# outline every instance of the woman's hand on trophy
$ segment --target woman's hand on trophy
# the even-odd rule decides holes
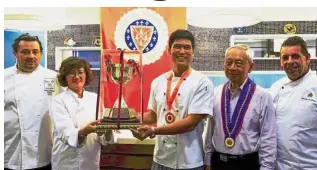
[[[121,134],[121,131],[116,129],[115,129],[112,131],[116,134]]]
[[[140,122],[142,117],[142,116],[143,115],[139,112],[136,113],[136,117]]]
[[[79,135],[82,136],[86,136],[91,133],[95,132],[96,128],[96,125],[99,124],[99,120],[95,120],[88,123],[88,124],[79,130]]]

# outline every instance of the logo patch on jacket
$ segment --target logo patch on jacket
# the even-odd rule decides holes
[[[313,98],[314,96],[312,92],[309,92],[303,96],[302,99],[307,100],[314,101],[315,102],[317,101]]]
[[[44,91],[46,91],[48,95],[52,95],[53,91],[54,93],[55,85],[55,79],[53,78],[44,78]]]

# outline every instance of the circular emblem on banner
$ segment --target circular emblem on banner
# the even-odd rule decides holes
[[[293,24],[288,24],[284,25],[284,28],[283,29],[286,34],[295,34],[296,32],[296,26]]]
[[[165,119],[166,123],[168,123],[169,124],[174,122],[175,120],[175,116],[171,113],[170,112],[165,115]]]
[[[137,8],[126,12],[117,23],[115,32],[114,37],[115,44],[117,48],[133,50],[139,50],[142,54],[142,64],[144,65],[153,63],[160,58],[165,50],[168,40],[168,28],[166,23],[161,15],[154,11],[149,9],[143,8]]]

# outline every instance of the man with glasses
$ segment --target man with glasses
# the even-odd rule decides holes
[[[5,169],[33,169],[46,170],[50,169],[52,141],[51,136],[51,124],[48,112],[52,96],[57,93],[55,81],[56,73],[53,71],[43,68],[40,63],[43,52],[42,44],[36,36],[32,36],[27,33],[18,37],[14,42],[12,46],[16,60],[16,64],[13,66],[4,70],[4,165]]]
[[[152,82],[148,110],[144,115],[144,124],[157,124],[157,127],[149,127],[145,126],[137,130],[131,129],[134,136],[142,140],[149,136],[153,138],[157,134],[152,167],[152,170],[169,170],[176,169],[199,170],[204,170],[203,162],[202,135],[204,124],[203,119],[209,115],[212,115],[213,87],[212,82],[205,76],[199,72],[192,69],[191,64],[194,52],[195,43],[193,34],[187,30],[179,29],[171,34],[169,40],[169,52],[174,66],[172,70],[161,75]]]
[[[277,170],[316,170],[317,164],[317,75],[309,69],[310,55],[308,52],[306,42],[301,37],[293,36],[285,40],[282,45],[280,51],[280,62],[281,66],[288,76],[281,79],[272,85],[270,90],[272,95],[276,114],[277,138]]]
[[[213,108],[213,117],[208,119],[205,129],[204,136],[204,141],[205,161],[206,169],[221,170],[273,170],[276,156],[276,144],[275,115],[273,109],[273,105],[271,97],[267,91],[253,82],[247,75],[254,69],[253,57],[253,53],[247,45],[235,45],[227,49],[225,53],[224,70],[226,76],[229,80],[228,82],[215,88],[215,98]]]

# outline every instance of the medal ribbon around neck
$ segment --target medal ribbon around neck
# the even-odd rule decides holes
[[[178,92],[179,88],[183,82],[190,74],[192,70],[190,67],[188,70],[184,72],[180,79],[178,81],[172,93],[172,95],[170,95],[171,93],[171,89],[173,74],[173,72],[171,71],[168,78],[167,77],[167,82],[166,99],[168,113],[165,116],[166,121],[167,123],[171,123],[174,122],[175,118],[175,116],[171,113],[172,105],[172,104],[175,99]]]
[[[228,82],[223,86],[221,100],[221,114],[223,129],[225,136],[225,142],[226,146],[231,147],[233,147],[234,143],[234,141],[240,132],[243,123],[244,117],[247,111],[252,98],[256,89],[256,85],[252,80],[248,78],[241,92],[236,106],[233,113],[231,121],[230,120],[230,99],[231,97],[229,87],[230,83]],[[229,139],[232,143],[233,144],[228,146],[226,142]]]

